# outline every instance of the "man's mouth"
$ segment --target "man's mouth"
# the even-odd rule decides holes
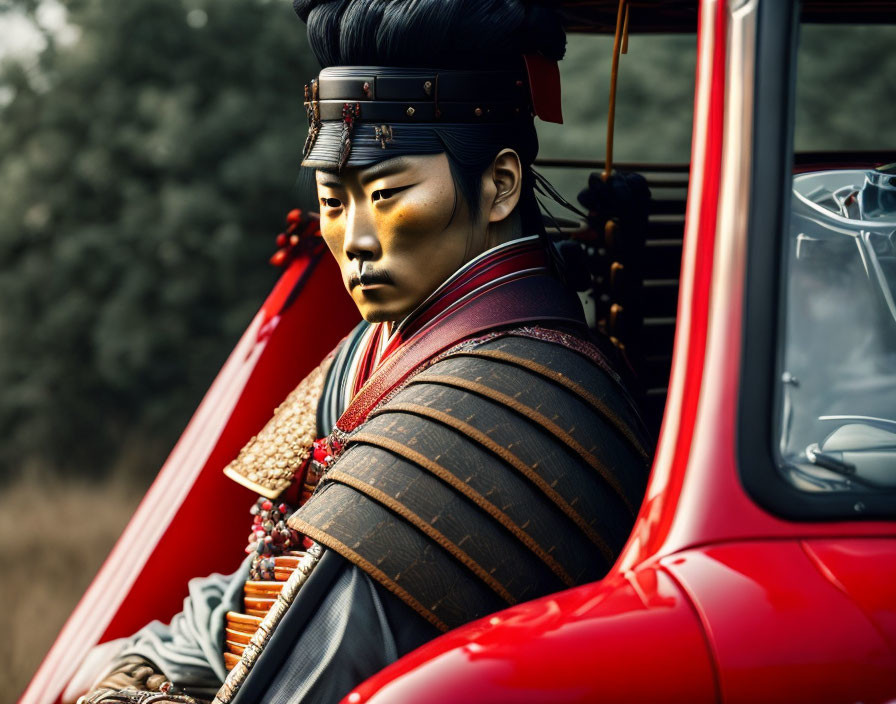
[[[390,274],[385,270],[379,269],[375,269],[368,263],[365,262],[359,265],[359,269],[351,273],[349,280],[349,288],[353,290],[356,286],[360,286],[362,290],[370,289],[382,285],[392,285],[394,282]]]

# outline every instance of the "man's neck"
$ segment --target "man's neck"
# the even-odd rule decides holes
[[[388,333],[390,338],[403,328],[408,320],[417,316],[419,312],[430,305],[437,299],[455,282],[473,267],[484,259],[493,256],[503,249],[518,243],[537,240],[537,235],[519,237],[510,239],[488,248],[466,262],[452,274],[407,316],[400,321],[390,321],[386,322]]]

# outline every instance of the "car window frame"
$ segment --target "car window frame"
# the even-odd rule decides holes
[[[857,488],[839,492],[811,492],[796,487],[781,471],[786,464],[776,451],[781,420],[781,387],[776,378],[782,363],[786,300],[783,294],[784,238],[789,236],[790,203],[794,162],[794,140],[796,61],[800,24],[800,3],[763,2],[758,7],[753,116],[753,138],[744,301],[736,451],[740,478],[749,496],[763,508],[782,518],[799,521],[875,519],[896,517],[896,492]]]

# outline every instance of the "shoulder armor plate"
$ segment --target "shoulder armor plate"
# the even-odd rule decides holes
[[[270,499],[275,499],[293,482],[295,474],[310,454],[311,446],[317,435],[317,411],[325,378],[333,356],[329,356],[309,374],[275,411],[273,416],[259,433],[248,441],[239,454],[224,470],[225,475],[253,491]]]
[[[344,452],[326,474],[318,493],[289,520],[292,526],[356,564],[443,631],[513,604],[602,577],[613,563],[629,533],[646,484],[649,452],[638,416],[615,377],[592,358],[554,342],[509,335],[460,349],[415,375],[348,438]]]

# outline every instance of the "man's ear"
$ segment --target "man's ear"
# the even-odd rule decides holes
[[[505,220],[515,209],[520,199],[522,176],[522,167],[518,154],[510,149],[503,149],[495,158],[491,168],[486,173],[486,178],[490,178],[489,190],[495,194],[489,210],[489,223],[496,223]]]

